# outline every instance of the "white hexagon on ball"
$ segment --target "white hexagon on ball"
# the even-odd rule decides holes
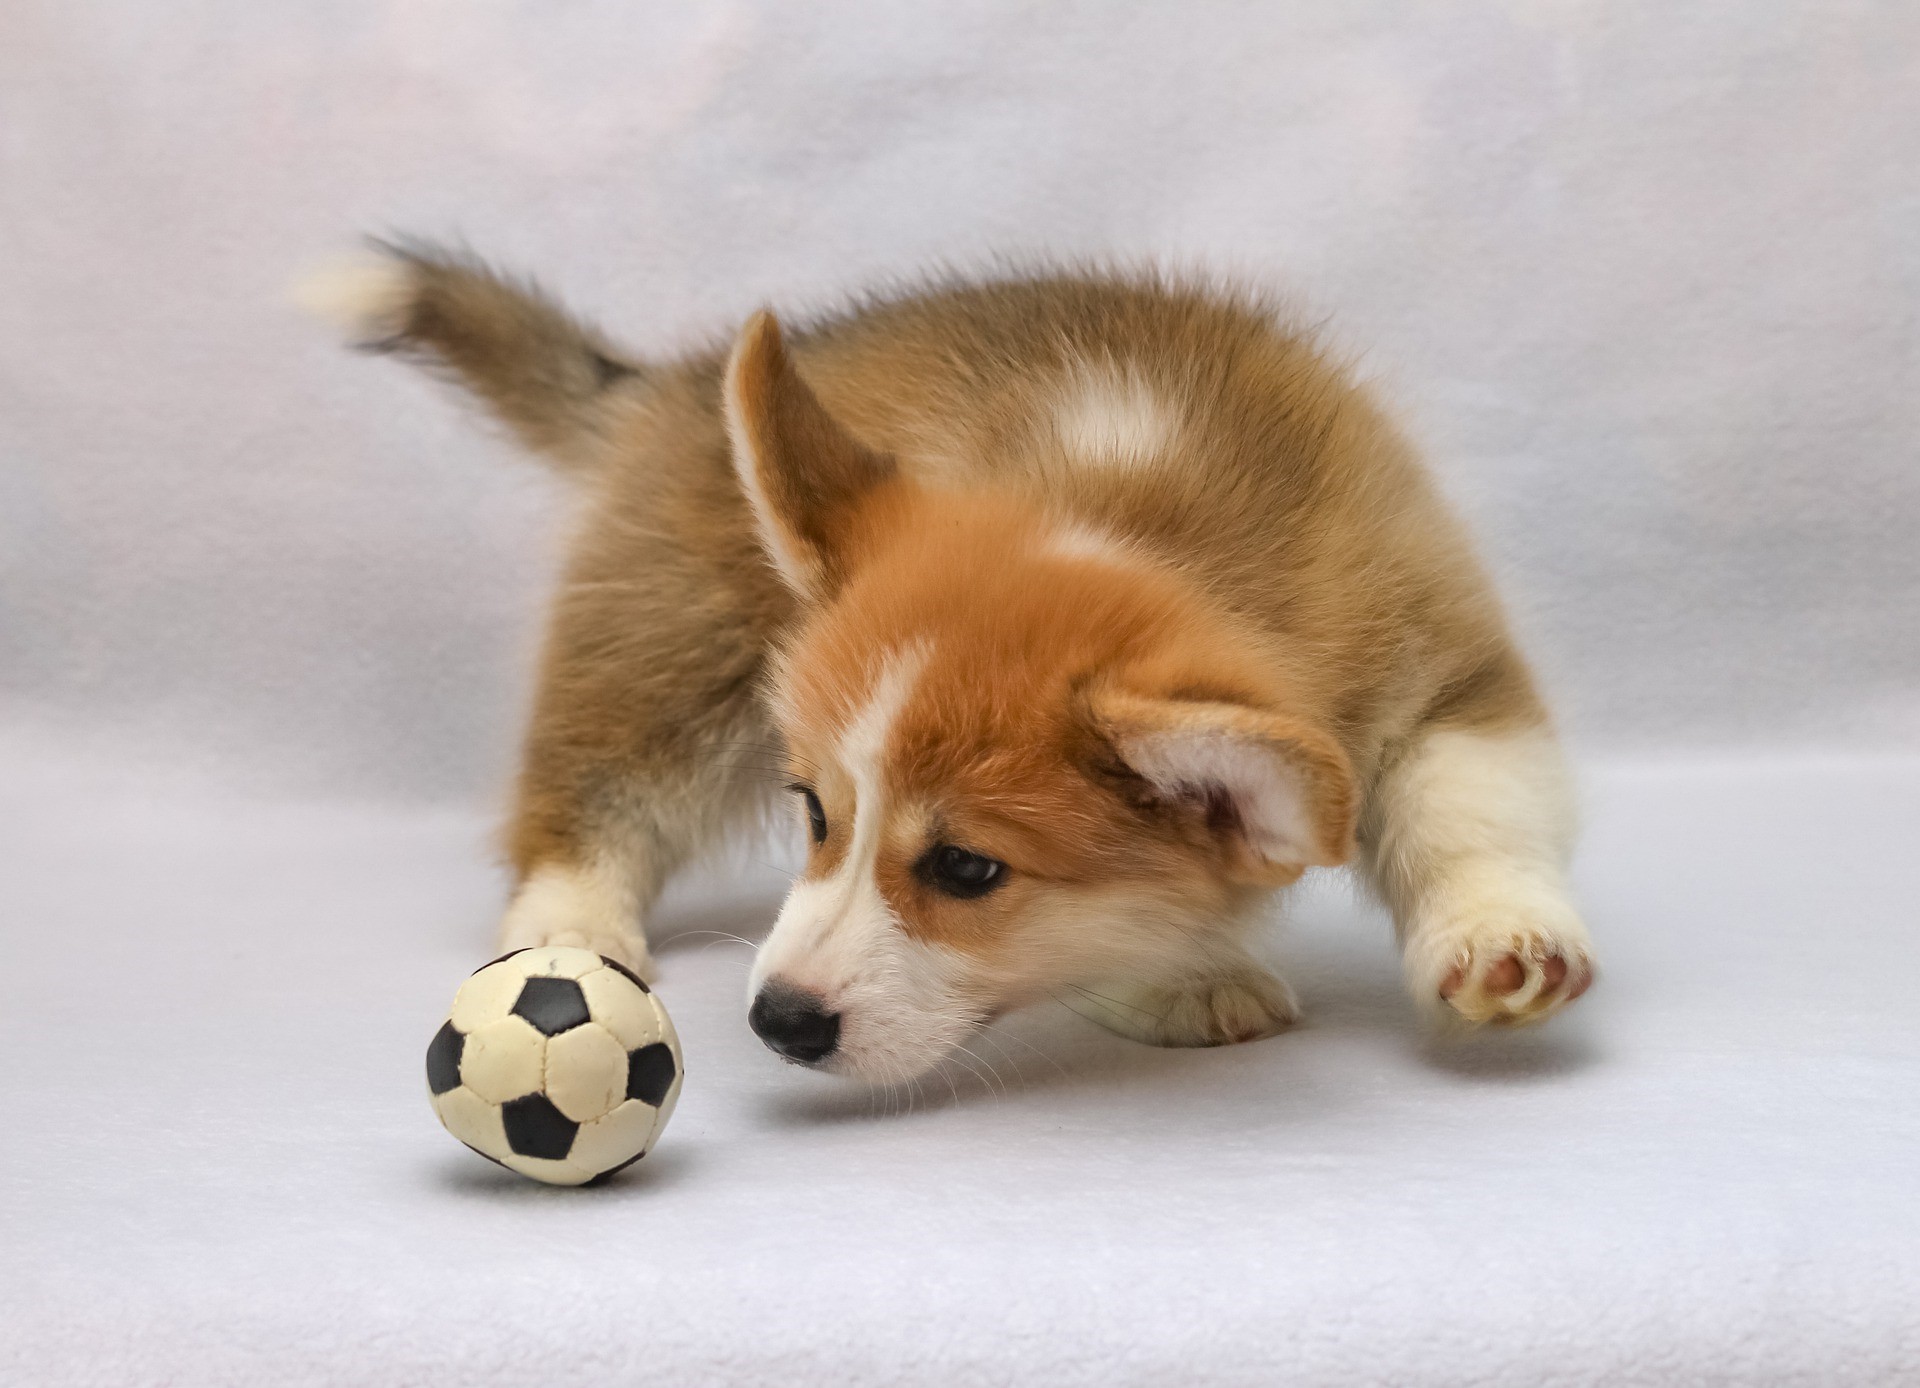
[[[478,970],[458,992],[447,1019],[429,1046],[426,1072],[435,1110],[450,1133],[478,1153],[526,1176],[553,1184],[577,1185],[600,1179],[646,1155],[670,1116],[682,1082],[683,1068],[677,1035],[663,1006],[643,981],[614,961],[575,947],[540,947],[515,952]]]

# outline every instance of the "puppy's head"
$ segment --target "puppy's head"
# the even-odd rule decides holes
[[[1328,733],[1292,715],[1242,633],[1180,577],[1014,493],[940,493],[917,487],[837,425],[793,369],[772,319],[761,316],[743,333],[727,372],[727,407],[736,463],[769,557],[802,600],[805,617],[778,661],[771,693],[810,847],[807,866],[761,950],[752,977],[751,1023],[771,1047],[793,1060],[877,1081],[901,1080],[927,1068],[984,1020],[1079,981],[1164,974],[1192,964],[1264,891],[1350,853],[1354,790],[1345,757]]]

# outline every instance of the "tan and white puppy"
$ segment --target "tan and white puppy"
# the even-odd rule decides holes
[[[792,1060],[883,1082],[921,1073],[987,1019],[1073,986],[1099,998],[1111,1028],[1160,1045],[1209,1045],[1269,1035],[1294,1019],[1292,994],[1244,946],[1272,895],[1311,867],[1353,863],[1392,909],[1414,998],[1467,1022],[1535,1021],[1582,994],[1595,975],[1591,945],[1565,884],[1573,817],[1563,764],[1540,699],[1469,545],[1401,437],[1309,338],[1253,299],[1145,276],[1057,275],[945,286],[820,322],[788,339],[764,313],[725,351],[644,363],[477,262],[399,246],[317,287],[363,345],[414,355],[462,380],[532,447],[579,481],[587,505],[556,607],[508,840],[520,883],[503,925],[503,944],[580,943],[648,968],[641,917],[671,871],[759,807],[776,762],[812,842],[807,866],[757,958],[749,1018],[769,1046]]]

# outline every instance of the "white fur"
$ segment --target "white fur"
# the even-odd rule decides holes
[[[1059,526],[1048,532],[1041,544],[1042,552],[1053,557],[1088,561],[1121,567],[1132,566],[1139,562],[1138,556],[1126,543],[1110,533],[1085,523],[1076,522]]]
[[[415,291],[413,274],[405,262],[390,256],[368,253],[318,264],[300,276],[291,287],[291,297],[300,308],[333,325],[357,343],[375,343],[391,339],[404,330]]]
[[[723,394],[723,410],[735,475],[748,501],[764,551],[789,587],[804,597],[816,587],[817,569],[809,556],[790,543],[789,536],[771,504],[761,476],[765,461],[757,453],[741,407],[739,377],[744,361],[743,349],[750,336],[744,332],[729,361]]]
[[[1557,744],[1545,729],[1496,734],[1458,731],[1434,732],[1382,779],[1375,792],[1376,842],[1371,853],[1374,880],[1392,908],[1404,948],[1409,983],[1421,1001],[1436,1002],[1439,982],[1450,970],[1512,952],[1528,966],[1523,989],[1498,1003],[1499,1010],[1516,1015],[1526,1012],[1544,991],[1539,962],[1555,953],[1577,968],[1591,966],[1591,940],[1571,900],[1565,872],[1576,825],[1572,789]]]
[[[836,756],[856,791],[849,849],[832,877],[797,882],[759,953],[749,979],[749,997],[772,977],[815,994],[841,1016],[840,1043],[826,1068],[880,1081],[903,1079],[922,1071],[964,1036],[974,1020],[956,998],[965,962],[956,952],[910,939],[877,885],[876,866],[887,814],[884,768],[888,735],[928,658],[924,645],[896,653],[887,661],[866,703],[841,735]]]
[[[1054,433],[1074,460],[1098,467],[1129,468],[1149,465],[1163,455],[1176,437],[1180,424],[1179,413],[1134,370],[1109,363],[1080,363],[1053,409]]]
[[[873,808],[873,815],[856,815],[856,842],[861,829],[878,836],[878,816],[883,809],[884,761],[887,740],[893,725],[911,695],[930,654],[929,646],[918,644],[888,655],[870,692],[868,702],[843,731],[837,752],[843,767],[854,782],[860,800]]]
[[[1250,847],[1269,863],[1297,868],[1317,861],[1320,854],[1303,778],[1293,766],[1260,741],[1214,730],[1181,731],[1134,734],[1120,738],[1118,749],[1130,768],[1171,795],[1214,787],[1222,788],[1233,800]]]
[[[509,906],[500,927],[499,942],[503,950],[546,945],[574,945],[612,957],[645,974],[650,972],[650,961],[638,917],[638,899],[629,874],[610,861],[599,860],[585,866],[550,864],[540,867],[523,882]]]

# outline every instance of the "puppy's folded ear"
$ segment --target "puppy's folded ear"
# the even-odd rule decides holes
[[[767,554],[786,582],[800,597],[817,600],[831,595],[846,578],[846,529],[861,498],[897,472],[892,459],[865,447],[833,418],[794,368],[775,317],[762,311],[744,326],[732,351],[725,377],[725,412],[735,468],[750,504]]]
[[[1342,864],[1354,850],[1355,792],[1352,766],[1333,738],[1303,722],[1247,705],[1145,696],[1111,689],[1091,695],[1089,705],[1097,734],[1116,757],[1133,799],[1192,818],[1219,842],[1234,876],[1257,885],[1282,885],[1297,879],[1307,866]]]

